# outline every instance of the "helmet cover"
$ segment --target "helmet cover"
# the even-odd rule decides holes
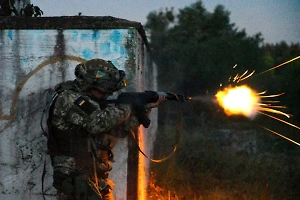
[[[125,73],[123,70],[119,70],[113,65],[111,61],[107,61],[100,59],[94,59],[78,64],[75,68],[75,72],[76,80],[81,84],[86,86],[86,89],[94,88],[104,93],[112,93],[121,89],[125,87],[126,86]]]

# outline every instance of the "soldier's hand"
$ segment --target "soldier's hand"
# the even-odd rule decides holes
[[[166,96],[159,96],[158,100],[156,102],[152,103],[149,103],[145,106],[150,109],[153,108],[157,107],[162,103],[167,100],[165,97]]]

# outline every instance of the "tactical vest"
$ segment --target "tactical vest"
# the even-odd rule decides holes
[[[48,136],[47,145],[50,156],[52,158],[55,156],[66,156],[75,158],[76,167],[81,171],[90,171],[93,163],[93,152],[95,156],[95,151],[100,150],[108,152],[107,154],[110,155],[110,159],[112,159],[112,154],[111,147],[106,146],[102,146],[93,141],[96,141],[95,137],[90,134],[82,128],[74,126],[74,128],[67,130],[63,130],[59,129],[52,124],[52,118],[56,100],[57,96],[52,100],[52,103],[49,108],[49,115],[47,120],[48,130]],[[58,94],[66,90],[75,90],[74,86],[72,86],[72,82],[67,82],[65,85],[61,84],[56,87],[56,90]],[[94,144],[93,148],[90,143],[89,140]]]

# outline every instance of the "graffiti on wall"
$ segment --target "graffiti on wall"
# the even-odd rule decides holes
[[[12,102],[10,108],[10,114],[8,115],[3,115],[2,110],[2,106],[0,103],[0,120],[13,120],[15,116],[16,110],[16,104],[19,96],[24,86],[29,79],[34,76],[37,72],[51,64],[53,64],[57,62],[60,62],[68,60],[80,62],[84,62],[86,60],[84,59],[79,57],[73,56],[57,56],[45,61],[40,64],[33,70],[27,74],[16,88],[14,92],[14,94],[12,98]]]
[[[45,138],[42,134],[40,123],[42,112],[53,94],[53,86],[60,82],[74,78],[74,68],[76,64],[93,58],[100,58],[112,61],[117,68],[125,70],[128,74],[128,78],[131,82],[131,89],[142,88],[137,85],[144,82],[136,82],[136,75],[144,75],[135,71],[142,69],[141,64],[137,67],[135,58],[137,51],[138,42],[134,29],[123,29],[120,30],[0,30],[0,58],[5,62],[0,81],[0,92],[2,96],[0,100],[0,129],[1,133],[0,150],[0,199],[20,199],[25,196],[34,199],[41,195],[40,180],[43,169],[44,158],[48,159],[46,152]],[[110,176],[115,182],[116,187],[115,192],[116,199],[126,199],[127,191],[127,178],[128,144],[127,139],[119,140],[115,149],[116,157],[116,162]],[[52,185],[50,160],[47,160],[47,172],[45,182],[45,189],[50,198],[54,193]]]
[[[11,120],[15,118],[16,110],[16,104],[24,86],[35,74],[48,65],[52,65],[59,62],[72,61],[80,62],[93,58],[100,57],[107,60],[111,60],[118,68],[124,68],[124,63],[126,63],[128,58],[128,51],[126,48],[128,38],[132,38],[133,32],[127,29],[117,30],[32,30],[13,30],[9,29],[0,31],[0,53],[1,59],[8,61],[8,65],[2,75],[4,76],[3,83],[9,83],[8,95],[4,92],[2,100],[0,103],[0,120]],[[36,61],[39,63],[39,59],[45,60],[48,56],[50,52],[50,58],[45,61],[37,65]],[[16,55],[19,59],[13,59]],[[16,77],[23,80],[15,80]],[[33,64],[28,63],[33,60]]]

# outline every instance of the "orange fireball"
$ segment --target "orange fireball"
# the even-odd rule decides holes
[[[259,108],[260,97],[259,96],[256,92],[246,85],[241,85],[243,86],[229,87],[221,91],[218,91],[216,95],[215,95],[219,104],[224,110],[224,112],[228,115],[243,115],[250,118],[254,118],[256,115]]]

